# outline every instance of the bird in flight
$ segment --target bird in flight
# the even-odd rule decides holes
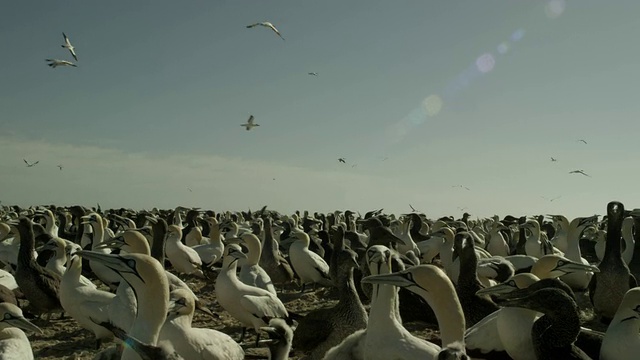
[[[187,190],[190,192],[192,192],[192,189],[188,187],[187,186]]]
[[[454,185],[451,187],[458,187],[463,188],[467,190],[471,190],[467,187],[462,185]]]
[[[339,158],[338,161],[342,163],[346,163],[346,159],[344,158]]]
[[[558,199],[562,197],[560,196],[558,196],[554,198],[549,199],[543,196],[540,197],[551,202],[553,202],[553,201]]]
[[[40,161],[36,161],[32,163],[29,163],[27,160],[23,159],[23,160],[27,166],[28,167],[32,167],[38,164],[39,162]]]
[[[69,61],[64,60],[52,59],[47,59],[45,60],[49,62],[48,65],[49,67],[55,68],[59,66],[68,66],[77,67],[77,65]]]
[[[66,44],[60,45],[64,48],[68,49],[75,60],[78,61],[77,55],[76,55],[74,46],[71,44],[69,39],[64,32],[62,33]]]
[[[316,72],[309,72],[308,75],[315,76],[317,77],[318,75],[318,73]]]
[[[558,161],[557,160],[556,158],[552,157],[551,156],[551,161],[554,162]]]
[[[583,171],[585,170],[574,170],[569,172],[569,173],[572,174],[574,173],[583,175],[588,177],[592,177]]]
[[[253,127],[260,126],[259,124],[255,123],[254,122],[254,117],[255,116],[251,115],[248,120],[247,123],[240,125],[245,127],[247,131],[251,130]]]
[[[352,168],[356,168],[357,166],[357,164],[353,164],[352,167]]]
[[[469,208],[465,207],[457,207],[458,210],[463,211],[467,210]]]
[[[270,29],[274,32],[283,40],[285,40],[275,26],[270,22],[259,22],[249,25],[245,26],[248,28],[252,28],[258,26],[262,26]]]
[[[418,212],[410,203],[409,206],[412,210],[414,212]]]
[[[584,142],[582,143],[587,144],[587,142],[583,139],[579,139],[578,142]]]
[[[60,164],[56,166],[58,167],[61,172],[63,168],[63,165]]]

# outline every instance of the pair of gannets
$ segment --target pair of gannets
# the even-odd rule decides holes
[[[369,360],[384,359],[436,359],[440,356],[441,348],[434,344],[416,337],[407,331],[401,324],[397,307],[397,287],[403,287],[423,297],[433,309],[436,315],[440,329],[442,344],[464,343],[465,319],[452,282],[441,269],[431,265],[419,265],[391,274],[391,252],[384,246],[377,245],[369,248],[367,254],[371,275],[363,278],[362,282],[374,284],[374,297],[367,329],[359,331],[349,336],[339,345],[331,349],[323,359],[365,359]]]

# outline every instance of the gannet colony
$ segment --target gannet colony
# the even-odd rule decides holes
[[[640,289],[635,281],[640,274],[639,209],[628,210],[618,201],[606,203],[606,214],[567,219],[564,215],[510,215],[471,219],[467,212],[459,219],[452,217],[431,218],[422,213],[386,214],[382,208],[362,214],[348,210],[323,213],[305,211],[286,214],[264,207],[258,211],[219,211],[185,207],[145,210],[47,206],[2,206],[0,216],[0,359],[365,359],[593,359],[614,360],[637,359],[640,354]]]

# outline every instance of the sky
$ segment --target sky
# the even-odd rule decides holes
[[[258,209],[264,205],[281,212],[385,209],[394,213],[410,212],[409,204],[432,217],[468,212],[475,216],[559,213],[572,217],[606,213],[607,202],[617,200],[634,209],[640,200],[638,156],[640,59],[638,1],[564,0],[439,0],[352,0],[170,1],[48,2],[28,0],[6,3],[0,15],[0,172],[1,204],[37,205],[46,204],[142,208],[188,206],[219,210]],[[48,68],[44,59],[74,60],[63,45],[62,31],[68,35],[78,55],[77,67]],[[265,27],[245,28],[258,21],[270,21],[280,30],[285,41]],[[260,126],[247,132],[241,125],[252,114]],[[591,177],[568,173],[582,169]],[[40,163],[28,168],[22,159]]]

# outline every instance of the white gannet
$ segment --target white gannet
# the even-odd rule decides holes
[[[240,235],[240,237],[235,240],[230,239],[226,242],[231,243],[241,240],[245,244],[248,250],[246,254],[247,258],[239,260],[240,271],[238,278],[245,284],[258,287],[268,291],[275,295],[277,295],[275,287],[269,276],[264,269],[260,267],[259,262],[262,250],[260,241],[257,236],[251,233],[245,233]]]
[[[588,177],[592,177],[583,171],[585,170],[574,170],[569,172],[571,174],[580,174]]]
[[[159,346],[166,342],[173,346],[176,352],[185,359],[216,359],[239,360],[244,359],[244,351],[239,344],[234,341],[230,336],[217,330],[202,328],[192,328],[192,321],[195,309],[195,300],[191,293],[183,289],[176,289],[171,292],[167,318],[160,331],[158,342]]]
[[[291,265],[301,281],[301,292],[304,292],[306,284],[313,283],[315,288],[316,283],[329,287],[334,286],[329,273],[329,266],[321,256],[309,250],[310,239],[308,234],[294,227],[291,231],[291,235],[297,239],[289,247],[289,256]]]
[[[243,124],[240,125],[243,126],[246,128],[247,132],[248,131],[252,129],[254,127],[260,126],[259,124],[255,123],[254,124],[254,119],[255,119],[253,115],[250,115],[249,119],[248,119],[247,123]]]
[[[201,269],[202,265],[202,261],[196,251],[191,248],[186,246],[181,242],[182,234],[182,230],[177,225],[169,225],[166,236],[166,247],[165,249],[167,258],[178,273],[192,274],[202,278],[204,277],[203,273]]]
[[[318,75],[318,73],[316,72],[309,72],[308,75],[315,76],[317,77]]]
[[[568,243],[567,238],[570,224],[568,219],[562,215],[547,215],[552,218],[554,229],[555,227],[555,233],[554,237],[550,240],[552,244],[562,252],[566,252],[568,247]]]
[[[64,48],[68,49],[71,54],[76,61],[78,61],[77,55],[76,55],[74,46],[71,43],[69,39],[64,32],[62,33],[64,38],[65,44],[61,45]]]
[[[270,29],[274,32],[283,40],[285,40],[282,36],[281,34],[271,22],[259,22],[249,25],[245,26],[248,28],[252,28],[258,26],[262,26]]]
[[[4,270],[0,269],[0,285],[2,285],[6,287],[10,290],[14,290],[18,288],[18,285],[15,280],[14,276],[10,273]]]
[[[581,262],[586,265],[590,263],[585,259],[581,257],[581,252],[579,242],[580,236],[585,228],[596,223],[599,216],[595,215],[590,217],[579,217],[572,220],[569,226],[567,237],[567,250],[565,253],[565,257],[575,262]],[[573,272],[570,274],[565,275],[560,278],[563,281],[573,289],[576,290],[585,290],[588,286],[593,274],[592,272],[584,271],[579,272]]]
[[[20,308],[15,305],[8,303],[0,303],[0,359],[5,360],[33,360],[34,358],[30,342],[27,337],[21,329],[40,333],[43,331],[25,318]]]
[[[242,325],[243,329],[240,342],[244,339],[245,332],[247,327],[252,327],[257,333],[261,327],[267,326],[270,318],[284,318],[288,319],[289,315],[283,303],[278,297],[263,289],[241,283],[236,274],[238,259],[246,259],[246,255],[242,251],[239,245],[235,244],[230,244],[225,247],[225,253],[223,257],[223,264],[222,269],[215,282],[215,286],[218,303],[233,317],[239,321]]]
[[[77,67],[77,65],[71,62],[66,60],[52,59],[46,59],[49,63],[48,65],[53,68],[55,68],[59,66],[68,66]],[[28,164],[28,168],[36,164],[35,163],[31,165]]]
[[[86,230],[88,224],[93,230],[93,235],[91,245],[91,250],[105,253],[109,253],[107,250],[98,248],[98,245],[104,241],[104,223],[101,216],[96,213],[91,213],[81,218],[81,225],[84,225]],[[94,262],[89,259],[88,258],[90,267],[93,272],[103,283],[111,288],[115,288],[120,281],[120,277],[112,270],[99,262]]]
[[[66,271],[66,265],[68,261],[68,257],[67,255],[70,251],[75,252],[74,247],[80,248],[78,247],[80,246],[74,243],[68,244],[64,239],[53,237],[45,244],[40,248],[44,250],[51,250],[55,253],[49,260],[45,268],[61,276],[63,276]],[[96,285],[92,283],[89,279],[84,276],[80,276],[80,282],[95,289]]]
[[[128,283],[134,290],[137,306],[136,316],[131,327],[126,333],[132,337],[147,345],[156,346],[161,328],[166,319],[169,302],[169,285],[162,266],[157,260],[147,255],[135,254],[114,255],[89,251],[78,251],[81,256],[101,263],[118,273],[124,282]],[[122,356],[123,360],[140,359],[139,355],[132,349],[125,347]]]
[[[102,322],[109,321],[119,326],[123,326],[122,322],[116,319],[109,319],[109,308],[116,295],[108,292],[96,289],[86,285],[81,282],[81,276],[82,268],[81,259],[78,255],[72,254],[68,261],[68,268],[62,277],[60,285],[60,302],[66,313],[70,315],[82,327],[92,332],[96,339],[96,349],[100,348],[102,341],[106,340],[108,341],[113,339],[113,334],[107,329],[97,324],[95,320]]]
[[[612,321],[609,325],[601,345],[600,356],[600,360],[631,360],[636,359],[640,350],[640,287],[636,287],[627,291]]]
[[[56,220],[52,212],[48,209],[43,209],[45,210],[40,210],[36,211],[36,214],[43,217],[45,220],[45,229],[48,234],[53,237],[58,237],[58,227],[56,224]]]
[[[39,163],[39,160],[32,163],[30,163],[25,159],[22,160],[25,162],[25,163],[27,167],[33,167]],[[53,61],[51,60],[46,60],[49,61]],[[52,66],[50,63],[49,66]]]

